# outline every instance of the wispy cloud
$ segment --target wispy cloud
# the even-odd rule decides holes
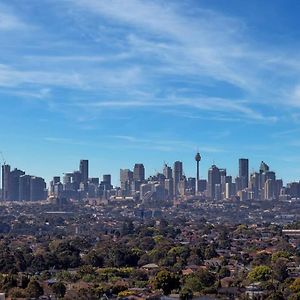
[[[28,26],[23,22],[15,15],[10,11],[9,11],[7,7],[2,4],[0,4],[0,32],[3,31],[22,30],[28,29]]]
[[[179,149],[186,149],[183,151],[195,151],[199,148],[204,153],[215,153],[224,152],[225,150],[219,147],[201,144],[200,146],[195,144],[188,141],[181,140],[167,139],[162,139],[156,136],[152,136],[148,138],[138,138],[133,136],[123,135],[113,135],[109,137],[113,139],[118,139],[127,142],[127,147],[134,147],[149,148],[167,152],[176,151]]]
[[[170,108],[174,109],[179,108],[192,108],[200,111],[221,112],[237,114],[243,115],[243,116],[253,120],[272,122],[276,122],[277,118],[274,116],[266,116],[251,108],[247,102],[243,100],[233,100],[229,99],[212,97],[208,98],[202,97],[185,98],[170,97],[172,98],[160,99],[138,100],[98,101],[87,101],[74,103],[74,105],[88,109],[90,108],[95,109],[102,109],[104,108],[109,109],[152,108]]]

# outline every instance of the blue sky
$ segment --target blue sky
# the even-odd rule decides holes
[[[119,168],[131,168],[135,162],[144,162],[148,176],[161,169],[164,161],[171,163],[182,159],[187,177],[194,174],[194,154],[198,148],[202,156],[201,176],[206,177],[208,168],[213,162],[220,167],[226,167],[233,176],[237,175],[238,157],[250,158],[250,170],[257,169],[262,159],[285,181],[300,180],[300,38],[299,1],[275,1],[181,0],[176,1],[102,0],[0,0],[0,84],[1,114],[0,149],[9,163],[33,174],[43,176],[48,180],[53,176],[76,169],[80,158],[89,158],[92,177],[111,172],[115,184],[119,179]]]

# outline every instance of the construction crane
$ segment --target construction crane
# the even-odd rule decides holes
[[[0,151],[0,154],[2,159],[3,165],[6,165],[6,162],[2,151]]]

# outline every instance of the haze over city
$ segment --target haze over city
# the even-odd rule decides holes
[[[86,158],[91,161],[90,173],[94,176],[111,173],[114,185],[118,183],[119,168],[131,168],[135,162],[144,162],[149,176],[162,168],[164,160],[171,164],[176,160],[183,161],[187,175],[194,176],[193,155],[198,149],[202,154],[201,171],[203,175],[214,162],[219,166],[226,167],[230,174],[237,175],[236,161],[241,157],[250,158],[250,170],[259,168],[261,160],[266,160],[285,182],[299,180],[299,112],[299,1],[274,1],[270,2],[254,1],[98,1],[94,0],[42,1],[12,1],[0,1],[0,43],[1,149],[7,162],[33,174],[39,174],[49,181],[52,176],[74,168],[79,159]]]

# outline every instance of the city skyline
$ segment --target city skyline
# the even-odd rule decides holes
[[[251,160],[252,159],[238,157],[236,160],[234,165],[229,168],[225,165],[222,165],[215,161],[207,162],[200,152],[196,152],[189,157],[189,159],[179,160],[177,159],[173,161],[169,160],[164,160],[158,167],[148,166],[144,161],[134,161],[133,163],[122,166],[119,166],[117,170],[102,170],[94,165],[93,161],[87,158],[80,158],[76,159],[75,163],[71,168],[61,170],[46,176],[42,173],[31,172],[34,167],[30,169],[23,168],[23,167],[12,162],[6,161],[4,156],[2,156],[2,161],[0,162],[0,166],[9,165],[12,169],[25,170],[26,174],[30,174],[30,176],[34,176],[38,175],[45,179],[47,186],[54,176],[62,176],[69,173],[79,171],[86,174],[90,174],[88,178],[100,178],[106,174],[110,174],[113,186],[120,187],[120,170],[132,170],[134,173],[134,165],[144,165],[144,179],[148,178],[159,173],[164,173],[164,166],[169,166],[173,169],[174,162],[180,162],[182,165],[182,170],[179,176],[183,175],[187,178],[192,177],[197,179],[197,163],[195,160],[195,155],[200,154],[201,158],[199,166],[199,179],[208,179],[208,170],[213,166],[226,170],[233,178],[237,177],[241,177],[242,174],[240,162],[242,160],[247,160],[248,179],[245,181],[248,182],[251,174],[258,171],[262,162],[267,162],[271,167],[273,172],[274,170],[280,179],[282,179],[284,184],[291,182],[300,182],[300,177],[293,180],[289,180],[286,178],[281,177],[281,170],[276,170],[270,161],[260,159],[255,165]],[[82,167],[82,163],[87,164],[87,167]],[[75,166],[79,166],[77,171]],[[246,187],[245,182],[242,187]],[[85,174],[83,178],[86,178]]]
[[[163,168],[152,174],[146,174],[146,169],[143,163],[135,163],[133,168],[120,169],[119,183],[114,185],[111,174],[102,174],[102,181],[100,176],[95,177],[89,173],[90,165],[88,159],[80,159],[78,168],[71,172],[65,172],[60,175],[55,173],[47,188],[44,178],[25,174],[27,172],[17,168],[13,168],[5,162],[2,166],[2,188],[1,193],[3,201],[29,201],[57,199],[77,200],[90,199],[98,199],[98,201],[107,201],[114,199],[124,199],[128,197],[134,200],[140,199],[145,205],[150,201],[156,201],[160,203],[171,201],[194,199],[219,201],[228,200],[254,201],[261,200],[288,200],[300,197],[300,180],[284,184],[283,180],[278,175],[266,162],[261,161],[259,168],[250,171],[248,158],[238,158],[238,176],[228,173],[226,167],[221,167],[214,164],[207,170],[207,176],[199,177],[199,164],[202,157],[198,151],[194,157],[195,169],[194,175],[190,176],[185,171],[183,161],[175,161],[171,165],[164,162]]]
[[[141,1],[135,0],[106,2],[93,0],[45,1],[0,1],[0,84],[2,128],[0,132],[1,148],[6,160],[33,174],[42,174],[49,181],[53,174],[72,169],[79,158],[87,157],[93,162],[91,172],[95,174],[111,172],[115,179],[120,167],[128,168],[137,161],[143,161],[151,173],[160,168],[165,159],[169,162],[180,160],[186,165],[188,174],[193,172],[192,156],[198,148],[205,159],[201,164],[207,170],[213,162],[220,166],[226,166],[233,175],[238,157],[248,157],[255,167],[263,159],[269,162],[285,181],[293,181],[300,178],[299,132],[299,89],[299,2],[278,0],[271,3],[232,1]]]

